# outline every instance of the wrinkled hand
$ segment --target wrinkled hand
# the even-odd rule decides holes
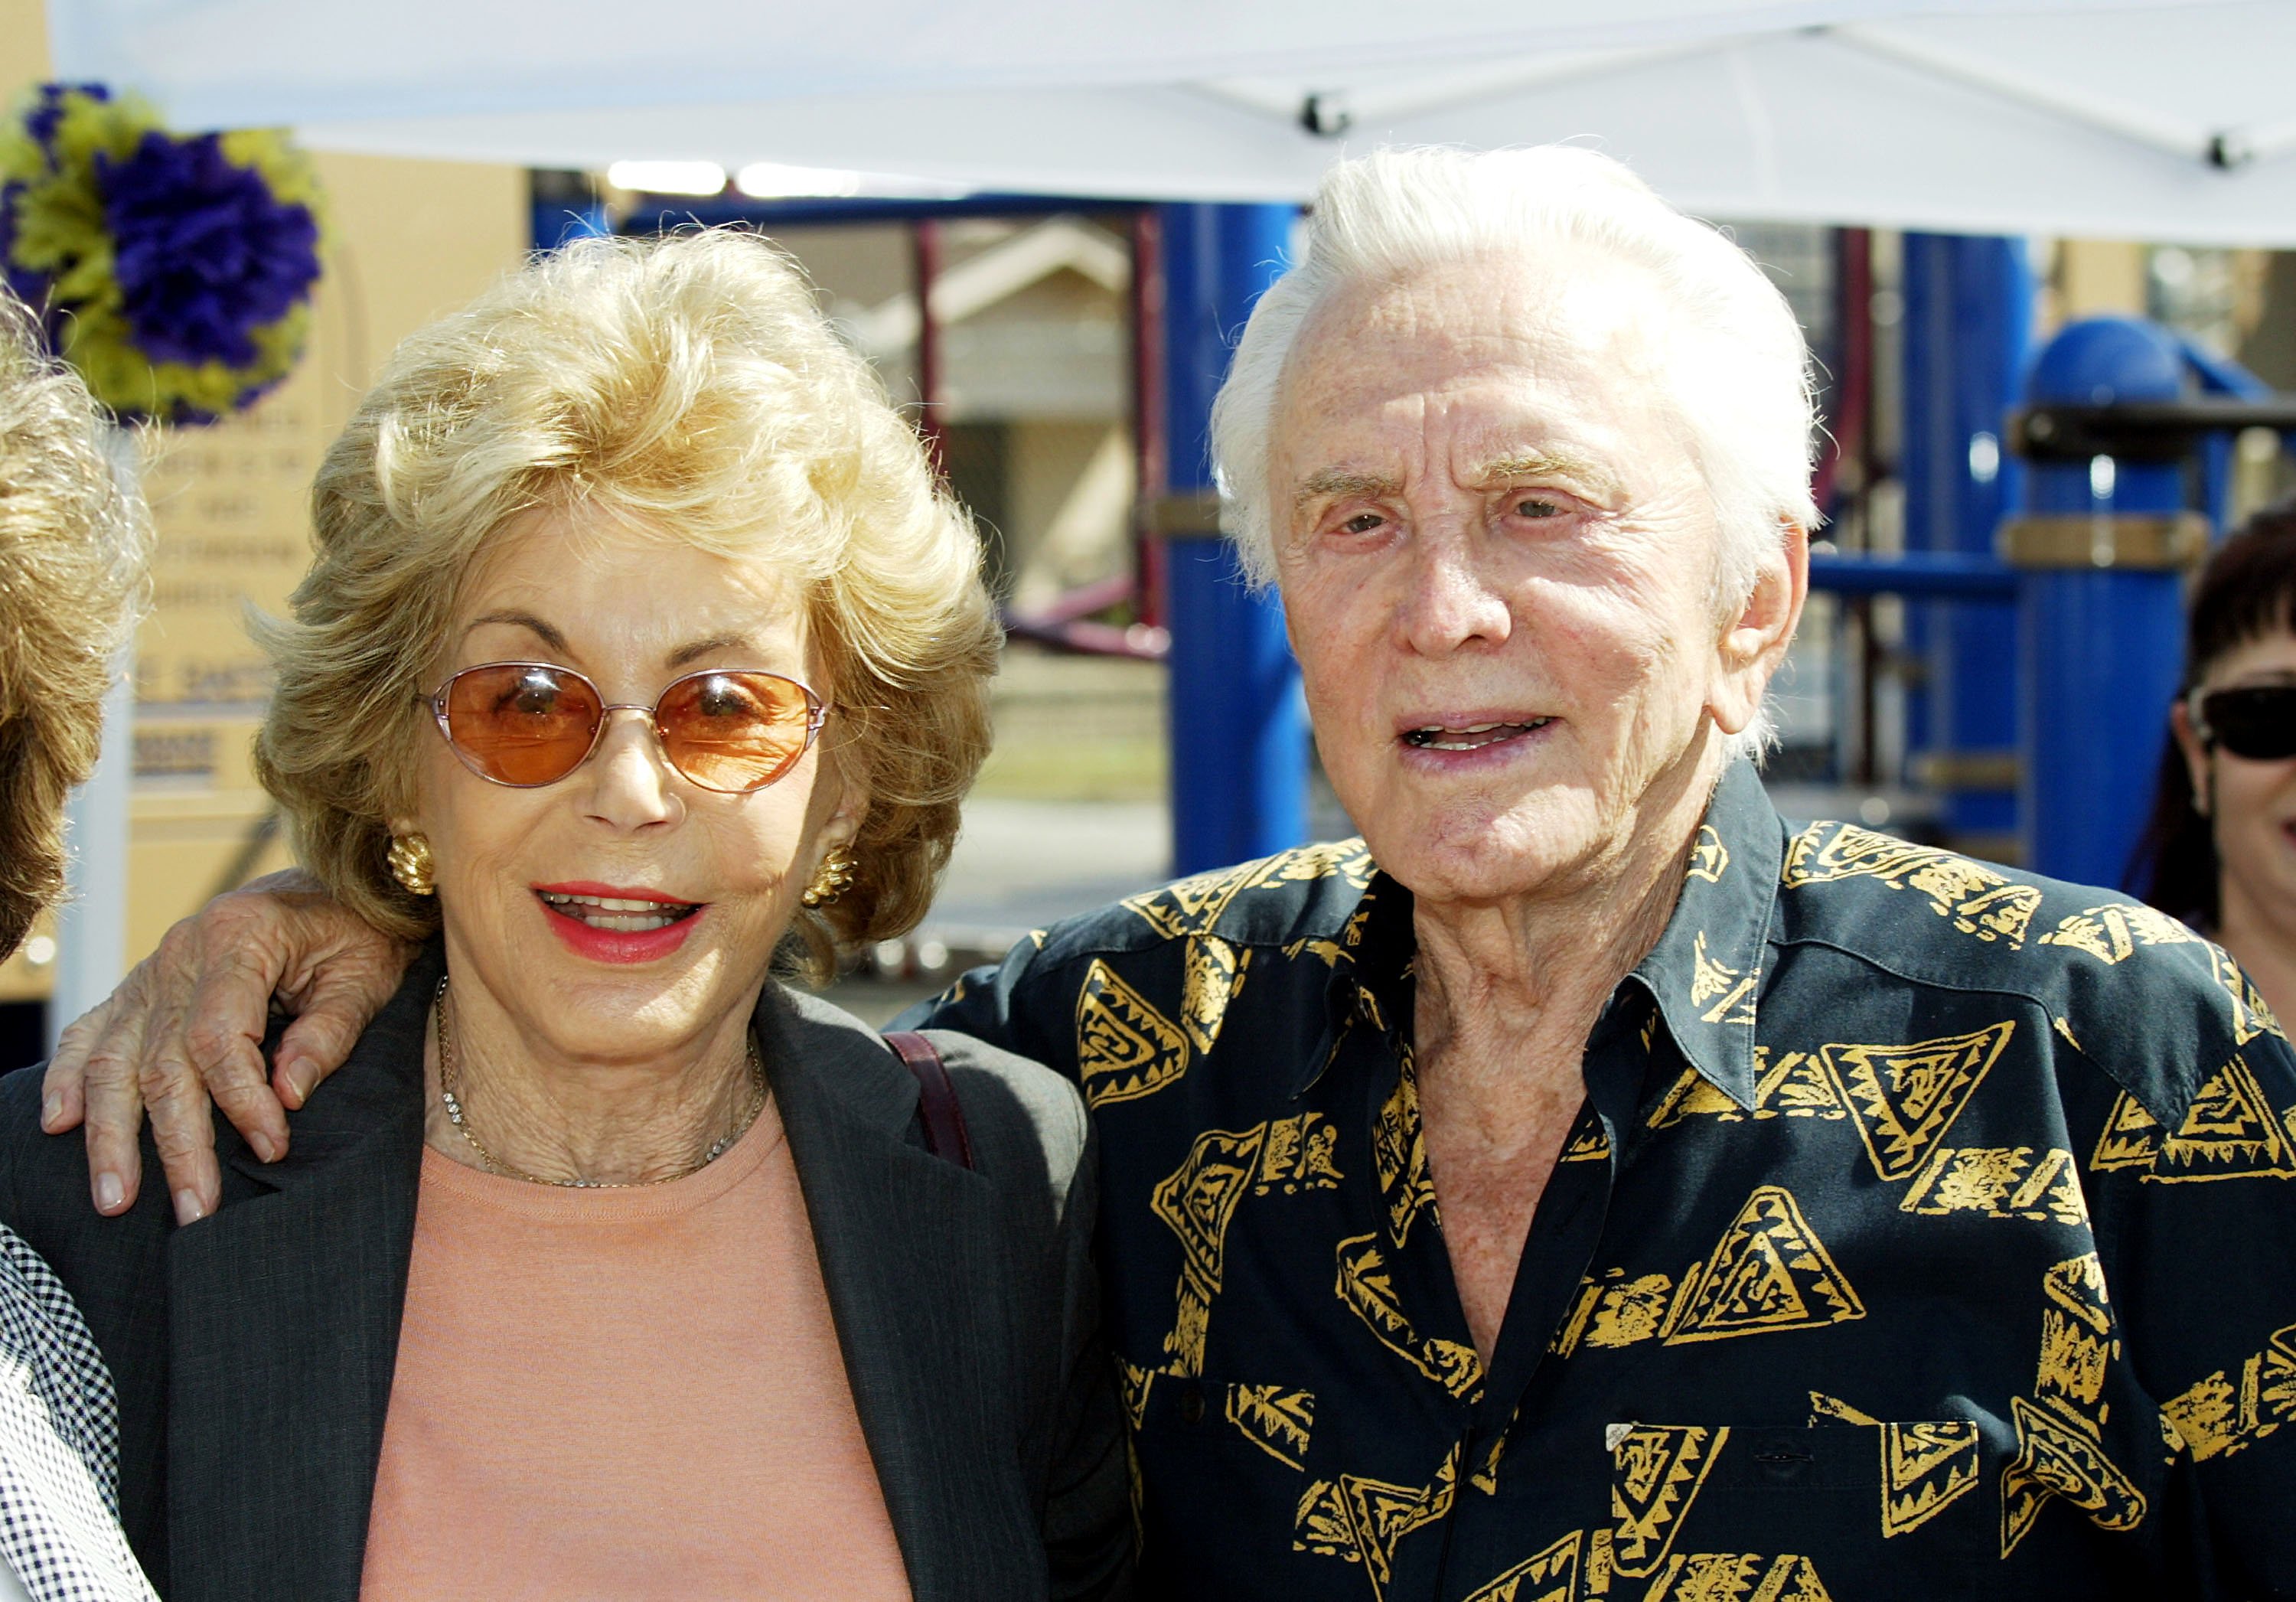
[[[261,1159],[275,1162],[289,1147],[287,1118],[347,1056],[367,1022],[393,994],[414,949],[375,930],[332,900],[308,875],[296,871],[270,875],[220,898],[173,928],[106,1001],[64,1030],[44,1080],[43,1129],[55,1134],[85,1123],[94,1204],[102,1214],[119,1215],[134,1204],[142,1179],[138,1134],[147,1107],[179,1222],[190,1222],[214,1211],[221,1199],[209,1104],[220,1107]],[[292,1015],[267,1078],[261,1050],[274,997]]]

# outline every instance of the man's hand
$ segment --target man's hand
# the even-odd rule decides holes
[[[288,1150],[287,1108],[297,1108],[347,1056],[367,1022],[395,992],[413,948],[378,932],[340,906],[308,875],[296,871],[269,876],[214,900],[196,916],[176,924],[106,1001],[64,1030],[44,1080],[43,1128],[56,1134],[85,1122],[94,1201],[99,1212],[119,1215],[133,1204],[141,1183],[138,1131],[147,1106],[179,1223],[213,1212],[221,1200],[209,1103],[220,1107],[261,1159],[275,1162]],[[261,1051],[274,997],[292,1015],[267,1079]]]

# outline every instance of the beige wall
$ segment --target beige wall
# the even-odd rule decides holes
[[[210,428],[159,431],[146,440],[144,484],[157,524],[152,612],[139,635],[128,953],[140,957],[174,920],[239,876],[285,865],[285,845],[265,832],[267,801],[254,784],[247,754],[265,685],[262,662],[243,626],[248,607],[278,610],[308,561],[306,494],[318,458],[398,339],[472,296],[520,260],[529,243],[528,190],[522,170],[504,167],[325,155],[317,158],[329,203],[330,234],[309,349],[296,374],[248,413]],[[0,0],[0,95],[10,101],[47,75],[45,22],[38,0]],[[21,953],[0,967],[0,1000],[45,994],[47,974]]]
[[[11,103],[22,88],[47,78],[50,72],[46,21],[42,0],[0,0],[0,91]]]
[[[2061,323],[2096,315],[2117,314],[2142,316],[2147,313],[2146,247],[2133,242],[2067,240],[2059,244],[2054,287]]]

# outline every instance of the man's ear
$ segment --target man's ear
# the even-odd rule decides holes
[[[1768,684],[1783,662],[1802,614],[1808,594],[1808,540],[1806,528],[1781,518],[1778,540],[1764,551],[1751,593],[1734,615],[1724,620],[1709,711],[1725,734],[1736,735],[1752,725],[1759,715]]]

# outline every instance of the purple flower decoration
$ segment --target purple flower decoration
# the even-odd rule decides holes
[[[259,356],[253,332],[283,317],[305,297],[320,274],[317,223],[306,206],[280,201],[259,174],[228,161],[215,134],[180,140],[152,131],[125,160],[98,155],[96,163],[125,313],[138,345],[152,360],[251,366]]]
[[[49,83],[41,86],[36,94],[31,110],[23,118],[24,129],[45,148],[53,162],[54,136],[65,111],[68,94],[78,94],[97,103],[109,103],[111,97],[108,88],[98,83],[77,84]]]

